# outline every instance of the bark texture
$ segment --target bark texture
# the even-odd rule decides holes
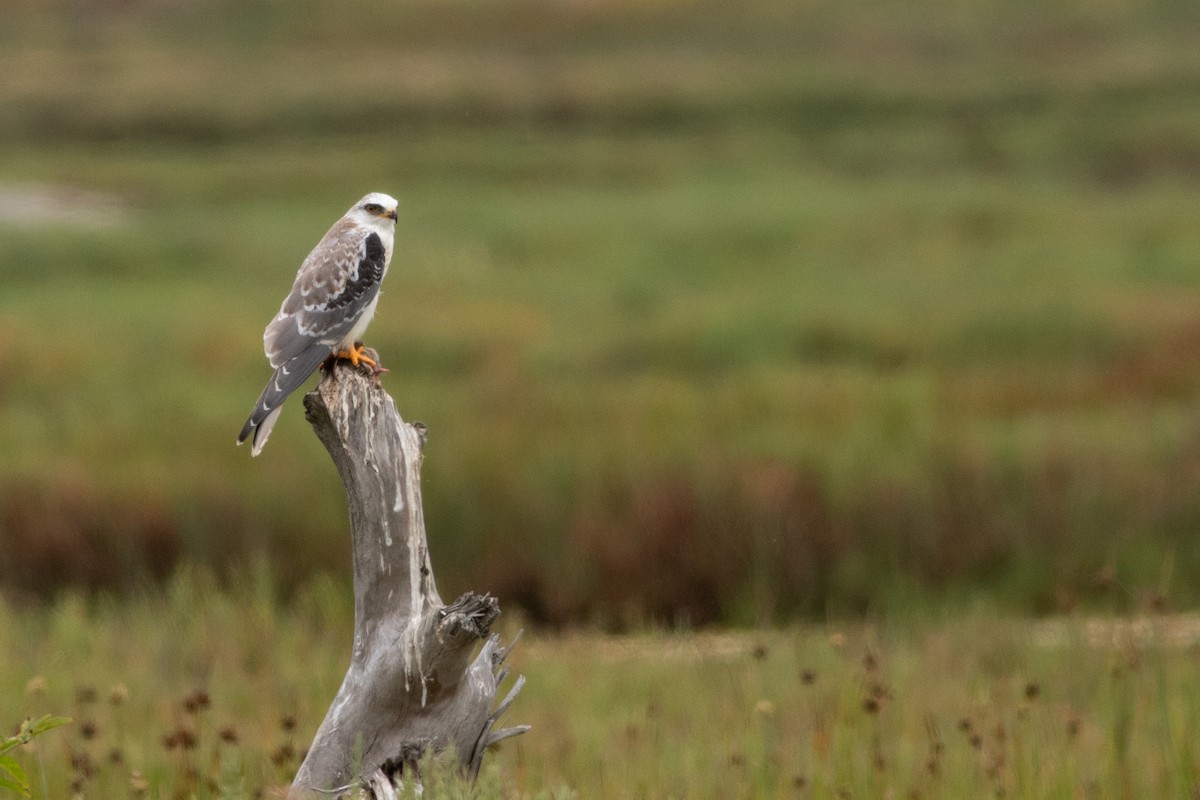
[[[503,702],[495,706],[496,691],[508,672],[501,666],[509,651],[489,629],[501,611],[495,597],[468,593],[446,606],[438,594],[429,558],[420,491],[420,466],[427,433],[423,425],[405,423],[378,380],[358,368],[338,363],[304,399],[307,417],[332,458],[346,489],[351,527],[355,614],[353,647],[348,672],[295,777],[289,798],[336,797],[360,788],[376,798],[384,798],[393,782],[419,779],[414,770],[423,753],[453,748],[466,774],[476,776],[486,747],[529,727],[496,728],[496,722],[524,683],[519,677]],[[478,641],[486,641],[473,656]]]

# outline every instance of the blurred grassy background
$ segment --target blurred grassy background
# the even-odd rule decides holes
[[[1200,587],[1200,437],[1194,405],[1200,379],[1200,7],[1186,2],[754,2],[425,0],[363,7],[305,1],[8,0],[0,41],[0,581],[11,594],[50,595],[63,585],[127,589],[196,561],[224,573],[265,557],[283,586],[299,587],[321,571],[348,574],[343,490],[293,398],[263,458],[253,460],[232,441],[268,374],[259,339],[302,259],[332,221],[369,189],[402,198],[396,259],[368,339],[393,371],[384,380],[405,416],[431,426],[423,480],[434,561],[444,591],[489,590],[539,623],[747,622],[951,603],[982,589],[1016,612],[1042,612],[1090,604],[1195,606]]]

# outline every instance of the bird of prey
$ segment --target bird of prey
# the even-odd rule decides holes
[[[375,368],[377,363],[363,355],[361,338],[376,310],[381,284],[391,260],[398,203],[393,197],[380,193],[371,193],[362,198],[330,229],[302,263],[293,286],[277,314],[264,331],[264,351],[274,371],[238,437],[239,445],[252,435],[252,455],[257,456],[265,445],[286,397],[301,385],[327,358],[348,358],[356,367],[361,361]]]

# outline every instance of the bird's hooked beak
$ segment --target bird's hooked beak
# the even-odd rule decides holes
[[[393,221],[397,220],[397,209],[390,209],[383,215],[387,218]]]

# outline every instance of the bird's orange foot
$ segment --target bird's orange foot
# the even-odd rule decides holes
[[[377,375],[387,370],[379,365],[376,361],[363,353],[364,345],[360,342],[356,342],[351,348],[341,351],[335,351],[332,355],[333,359],[349,360],[353,366],[357,367],[361,364],[365,364],[371,368],[372,375]]]

